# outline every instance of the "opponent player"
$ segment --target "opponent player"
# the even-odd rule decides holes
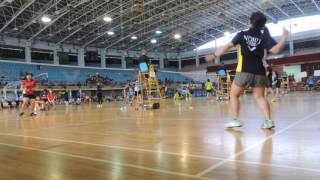
[[[36,82],[32,77],[32,73],[31,75],[30,73],[26,75],[25,79],[21,81],[21,86],[20,88],[22,92],[23,96],[23,101],[20,113],[20,116],[23,116],[28,107],[29,104],[31,104],[31,107],[32,111],[30,115],[31,116],[37,115],[34,113],[35,105],[35,98],[34,90],[36,86]]]

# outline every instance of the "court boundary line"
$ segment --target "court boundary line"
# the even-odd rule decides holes
[[[54,138],[47,138],[31,136],[26,136],[18,134],[0,133],[0,136],[9,136],[27,138],[43,140],[48,141],[53,141],[66,143],[70,143],[83,145],[87,145],[101,147],[113,149],[119,149],[127,151],[145,152],[150,153],[156,153],[168,155],[181,157],[182,156],[180,153],[176,152],[160,151],[148,149],[136,148],[127,147],[111,145],[100,144],[85,142],[69,140],[58,139]],[[319,172],[320,174],[320,170],[312,168],[305,168],[301,167],[284,165],[280,164],[267,163],[263,163],[251,161],[235,160],[231,159],[233,160],[227,160],[230,162],[234,162],[244,164],[252,164],[271,167],[279,167],[288,169],[305,170],[303,171]],[[219,157],[215,157],[203,155],[190,154],[186,154],[185,156],[191,158],[203,159],[210,160],[219,160],[223,161],[228,159],[227,158]]]
[[[107,164],[111,164],[119,166],[128,167],[132,168],[139,169],[156,172],[160,173],[173,175],[187,177],[203,180],[218,180],[216,179],[209,178],[203,177],[198,177],[194,175],[184,173],[176,172],[168,170],[164,170],[153,168],[148,167],[144,166],[135,165],[127,163],[121,163],[108,160],[101,159],[88,157],[89,156],[75,155],[67,153],[55,152],[56,151],[45,150],[37,148],[28,147],[24,146],[15,145],[4,143],[0,143],[0,145],[14,148],[18,149],[22,149],[47,153],[53,154],[61,156],[73,158],[86,160],[103,163]]]
[[[286,127],[267,137],[255,143],[241,151],[230,156],[224,160],[218,163],[212,165],[200,172],[195,176],[200,177],[202,177],[208,173],[216,169],[233,160],[244,153],[249,151],[258,146],[262,144],[266,141],[281,134],[291,128],[304,121],[308,120],[314,116],[320,113],[320,111],[316,111],[308,116],[294,122]]]

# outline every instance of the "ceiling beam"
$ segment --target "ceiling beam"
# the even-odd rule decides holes
[[[103,13],[103,14],[98,16],[93,19],[90,19],[92,20],[86,22],[85,24],[81,25],[80,26],[80,27],[76,29],[76,30],[69,34],[58,42],[55,44],[60,44],[62,43],[80,31],[84,28],[95,22],[99,19],[103,17],[106,14],[111,14],[118,10],[120,7],[121,6],[117,6],[117,7],[112,9],[107,12]],[[97,27],[99,28],[94,28],[93,30],[88,33],[85,34],[89,34],[102,27],[106,25],[105,23],[104,25]],[[129,3],[125,4],[122,6],[129,4]],[[87,37],[85,36],[81,38]],[[114,21],[116,20],[115,18]]]
[[[218,18],[214,18],[214,21],[217,22],[222,25],[228,26],[228,27],[233,29],[236,30],[238,29],[234,27],[227,24],[227,23],[217,19]],[[133,49],[131,48],[135,47],[140,44],[148,40],[151,40],[147,38],[144,39],[146,40],[141,41],[137,44],[134,46],[129,47],[128,49]],[[106,47],[107,48],[109,48],[121,41],[123,40],[118,40],[118,41]],[[188,7],[184,7],[184,10],[188,10],[193,11],[195,10],[189,7],[187,8]],[[132,33],[125,37],[126,38],[127,38],[135,34],[136,33],[138,32],[133,32],[135,33]],[[201,15],[201,16],[205,16],[207,18],[206,14],[197,13]],[[199,1],[192,1],[196,3],[197,2]],[[149,31],[146,33],[153,31],[153,30]],[[183,17],[183,16],[181,17],[185,19],[187,19]],[[218,29],[215,30],[219,31]],[[161,27],[163,27],[162,25]]]
[[[315,6],[318,10],[319,11],[320,11],[320,7],[316,2],[315,0],[311,0]]]
[[[26,23],[19,27],[19,33],[17,33],[17,35],[22,34],[25,29],[34,23],[34,22],[39,20],[41,16],[42,16],[49,10],[53,7],[57,5],[61,0],[52,0],[46,4],[45,5],[44,7],[39,10],[40,11],[35,12],[35,14],[38,14],[34,17],[30,17],[32,18]]]
[[[77,22],[81,19],[88,14],[94,11],[98,8],[105,9],[100,7],[104,5],[109,2],[107,1],[103,3],[101,3],[98,5],[94,6],[94,8],[90,8],[90,10],[86,11],[83,13],[83,11],[77,12],[78,13],[73,16],[76,16],[72,18],[71,21],[68,20],[67,24],[63,25],[63,27],[56,31],[52,33],[53,35],[53,36],[62,32],[66,29],[64,28],[70,27],[71,24],[75,22],[79,23],[80,24],[83,22]],[[99,0],[95,0],[93,1],[89,4],[87,4],[84,8],[84,9],[91,6],[92,5],[98,1]],[[99,15],[98,17],[100,17]],[[77,26],[79,26],[78,24]]]
[[[292,0],[290,0],[291,3],[304,15],[305,14],[303,10]]]
[[[58,20],[65,15],[70,12],[71,8],[72,7],[68,7],[68,6],[62,9],[64,10],[62,10],[63,12],[57,17],[49,23],[46,25],[40,30],[31,37],[27,40],[29,41],[31,41],[35,38],[41,33],[53,24]],[[76,8],[81,5],[83,4],[80,0],[79,2],[73,5],[72,8]]]
[[[277,9],[283,14],[288,17],[290,18],[290,15],[288,14],[283,10],[282,9],[281,7],[280,7],[271,0],[267,1],[269,2]]]
[[[145,15],[150,12],[156,9],[158,9],[167,5],[175,1],[176,0],[171,0],[167,2],[160,5],[161,6],[157,6],[154,8],[150,9],[147,11],[146,11],[135,17],[133,17],[123,22],[122,22],[116,26],[111,28],[106,31],[105,31],[91,40],[84,44],[83,47],[87,47],[88,46],[96,40],[103,36],[107,34],[107,32],[113,29],[114,29],[118,28],[122,26],[126,23],[130,23],[131,22],[135,19],[139,17],[143,17],[141,16]],[[115,42],[117,43],[123,40],[124,39],[126,38],[123,37],[121,38],[117,41]]]
[[[254,3],[258,2],[255,0],[250,0],[250,2],[248,3],[243,3],[243,6],[252,7],[258,11],[261,11],[262,12],[273,21],[275,21],[273,22],[277,21],[277,19],[263,9]]]
[[[26,1],[28,2],[24,4],[19,11],[15,13],[9,21],[7,21],[5,25],[0,29],[0,33],[10,25],[19,15],[25,11],[25,9],[26,9],[32,4],[36,1],[34,0],[30,0],[32,1]]]

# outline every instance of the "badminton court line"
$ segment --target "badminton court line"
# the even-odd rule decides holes
[[[36,151],[40,152],[53,154],[61,156],[69,157],[73,158],[86,160],[103,163],[111,164],[119,166],[128,167],[132,168],[139,169],[156,172],[173,175],[186,177],[198,179],[203,180],[215,180],[211,178],[200,177],[197,177],[197,176],[184,173],[182,173],[171,171],[158,169],[146,167],[144,166],[135,165],[126,163],[122,163],[106,160],[94,158],[89,157],[85,156],[69,154],[70,153],[64,153],[47,150],[43,150],[41,149],[28,147],[15,145],[3,143],[0,143],[0,145],[14,148],[18,149],[22,149]]]
[[[53,141],[66,143],[70,143],[83,145],[87,145],[101,147],[108,148],[125,150],[130,151],[134,151],[152,153],[163,154],[177,156],[181,156],[181,153],[172,152],[164,151],[159,151],[147,149],[137,148],[128,147],[111,145],[99,144],[80,141],[68,140],[53,138],[48,138],[32,136],[29,136],[17,134],[4,133],[0,133],[0,136],[7,136],[18,137],[36,139],[48,141]],[[276,164],[263,163],[247,161],[237,160],[231,159],[230,162],[234,162],[246,164],[256,164],[264,166],[274,167],[278,167],[290,169],[302,170],[306,171],[319,172],[320,174],[320,170],[318,169],[307,168],[291,166]],[[184,155],[187,157],[203,159],[212,160],[219,160],[223,161],[227,159],[225,158],[215,157],[203,155],[188,154]]]
[[[296,121],[285,128],[282,129],[278,131],[274,134],[269,136],[266,138],[262,140],[257,142],[241,151],[230,156],[226,159],[218,163],[211,166],[197,174],[196,176],[201,177],[210,172],[216,169],[233,160],[237,157],[249,151],[258,146],[263,144],[266,141],[273,138],[274,137],[279,135],[291,128],[304,121],[307,120],[320,113],[320,111],[316,111],[318,112],[315,112],[306,117]]]

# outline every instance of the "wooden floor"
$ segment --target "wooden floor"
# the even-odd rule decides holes
[[[272,110],[277,127],[274,131],[264,131],[259,128],[263,118],[251,96],[242,97],[243,106],[241,118],[246,126],[233,130],[225,130],[222,125],[228,118],[228,103],[219,103],[202,99],[194,99],[190,102],[175,103],[170,100],[163,104],[160,110],[135,111],[129,108],[126,112],[121,112],[119,103],[105,104],[102,109],[97,109],[94,104],[68,107],[59,106],[53,111],[45,112],[34,118],[26,117],[19,119],[15,110],[2,110],[0,114],[0,180],[7,180],[112,180],[123,179],[128,180],[145,179],[174,180],[187,179],[262,180],[266,179],[287,180],[307,180],[320,179],[320,94],[314,93],[296,93],[284,96],[280,102],[272,105]]]

